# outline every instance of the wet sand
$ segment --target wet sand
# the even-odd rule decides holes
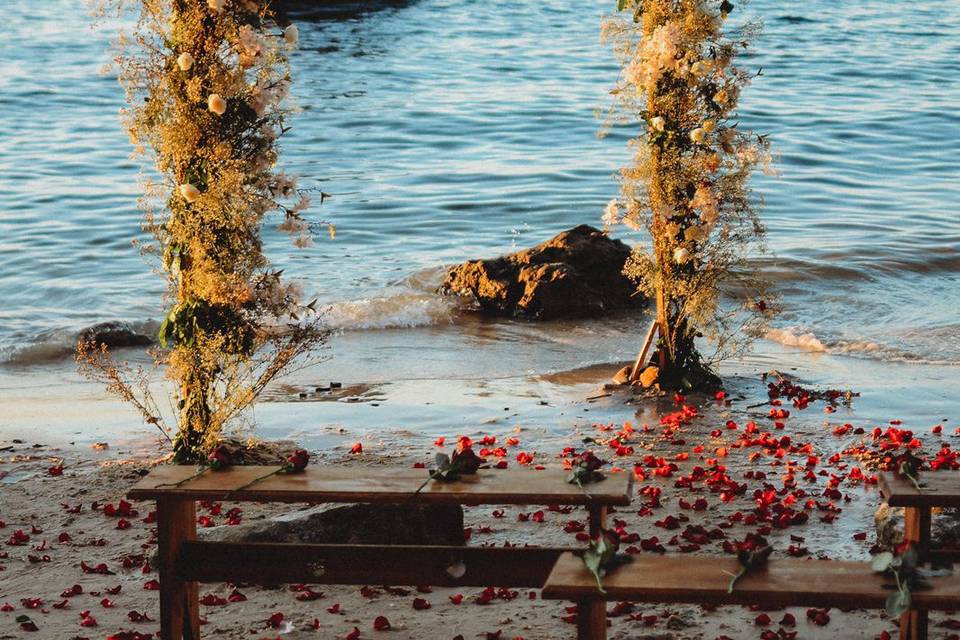
[[[364,382],[334,375],[335,367],[303,373],[276,389],[256,410],[259,438],[296,440],[316,453],[315,464],[382,465],[408,466],[433,459],[436,437],[495,437],[513,467],[522,451],[544,466],[560,466],[563,447],[581,447],[585,436],[605,441],[631,423],[619,452],[607,444],[594,447],[622,473],[637,473],[637,489],[658,488],[660,506],[644,507],[650,497],[638,494],[631,508],[615,514],[624,524],[625,547],[662,546],[669,552],[724,553],[723,545],[769,526],[762,521],[749,525],[739,518],[756,512],[755,490],[776,488],[778,501],[800,489],[794,508],[807,514],[808,521],[764,532],[779,554],[806,549],[810,557],[864,560],[874,541],[873,514],[881,499],[868,478],[875,472],[848,451],[860,443],[876,449],[872,428],[912,428],[928,453],[960,441],[950,420],[959,407],[944,383],[951,374],[939,367],[875,363],[833,356],[769,350],[727,370],[727,400],[691,396],[686,402],[699,416],[672,427],[661,422],[681,408],[671,399],[632,399],[620,392],[588,402],[617,364],[518,377]],[[117,521],[91,505],[117,504],[127,488],[163,453],[155,437],[93,386],[70,402],[43,402],[43,389],[24,387],[18,399],[0,393],[0,414],[9,418],[0,430],[3,538],[21,529],[32,538],[23,546],[3,545],[7,557],[0,560],[0,604],[9,603],[13,610],[0,613],[0,638],[20,638],[15,616],[28,615],[39,626],[34,638],[102,637],[123,628],[155,633],[156,623],[131,623],[127,613],[137,610],[157,619],[156,593],[144,590],[143,562],[134,556],[150,552],[149,504],[138,504],[129,529],[116,529]],[[288,627],[266,628],[267,616],[282,611],[293,638],[341,638],[357,626],[365,637],[374,637],[373,619],[386,615],[399,638],[472,638],[502,630],[504,638],[573,638],[564,603],[543,602],[529,593],[478,607],[478,590],[465,590],[462,604],[453,604],[454,589],[396,595],[381,591],[370,599],[353,587],[326,587],[324,599],[302,603],[288,585],[278,589],[240,587],[247,601],[202,607],[210,638],[274,637]],[[739,607],[708,612],[696,607],[636,606],[630,614],[614,618],[610,638],[755,638],[766,628],[777,632],[783,612],[769,612],[773,625],[757,627],[758,612]],[[532,506],[466,509],[472,544],[579,544],[576,534],[586,515],[578,512],[563,514]],[[822,401],[800,411],[784,401],[791,414],[777,430],[761,373],[774,368],[792,375],[807,388],[851,388],[862,395],[828,413]],[[895,626],[878,612],[847,614],[832,610],[826,627],[809,622],[806,610],[793,610],[797,627],[782,627],[804,638],[874,638]],[[725,503],[696,470],[722,467],[741,492]],[[763,433],[790,441],[781,451],[742,443]],[[243,504],[243,522],[288,510]],[[84,574],[79,561],[105,563],[116,575]],[[201,592],[226,597],[233,590],[227,585],[206,585]],[[99,621],[96,629],[78,626],[85,609]],[[817,456],[816,474],[804,479],[808,456]],[[60,593],[77,583],[85,594],[61,599]],[[218,526],[231,506],[224,503],[218,516],[201,509]],[[432,602],[430,610],[413,610],[415,596]],[[338,392],[315,391],[332,381],[344,383]],[[655,470],[671,463],[678,467],[667,477],[656,475]],[[720,530],[724,537],[701,539],[697,532]],[[823,495],[833,477],[840,497]],[[63,461],[63,476],[50,476],[47,470]],[[540,509],[546,514],[541,523],[524,517]],[[30,597],[43,599],[37,609],[27,609]],[[110,442],[107,450],[93,450],[93,442]],[[750,421],[757,425],[756,435],[744,435]],[[356,442],[363,443],[362,455],[349,453]],[[342,606],[340,615],[326,612],[336,602]],[[120,585],[119,594],[106,596],[106,588]],[[309,395],[337,395],[320,402]],[[117,606],[104,607],[104,596]],[[71,542],[57,542],[63,532]]]

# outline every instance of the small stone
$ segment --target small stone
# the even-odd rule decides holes
[[[613,377],[613,383],[617,385],[625,385],[629,383],[632,370],[632,366],[623,366]]]
[[[667,621],[666,625],[668,629],[675,630],[679,630],[693,626],[695,622],[692,616],[689,612],[685,612],[682,614],[676,614],[671,616]]]
[[[641,374],[639,380],[643,388],[649,388],[657,381],[659,373],[659,368],[655,366],[648,366]]]

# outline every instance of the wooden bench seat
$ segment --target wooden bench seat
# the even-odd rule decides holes
[[[920,479],[923,487],[919,490],[908,480],[893,472],[884,472],[879,475],[879,484],[881,492],[890,506],[901,507],[960,507],[960,472],[950,471],[941,471],[937,472],[923,472]]]
[[[904,507],[904,538],[914,542],[920,561],[953,562],[960,561],[960,552],[953,549],[937,549],[932,546],[931,530],[933,508],[960,508],[960,472],[950,471],[924,472],[921,476],[920,490],[908,479],[895,472],[884,472],[879,475],[880,492],[891,507]],[[927,640],[928,612],[919,605],[906,615],[902,628],[908,624],[911,630],[909,635],[901,634],[901,640]]]
[[[951,562],[960,561],[960,553],[956,550],[948,550],[933,548],[931,542],[932,511],[936,508],[960,508],[960,472],[943,471],[932,473],[924,473],[921,478],[922,488],[918,490],[910,481],[893,472],[881,473],[879,477],[880,492],[890,507],[904,507],[904,531],[905,537],[916,542],[919,555],[922,560],[943,560]]]
[[[274,475],[244,489],[236,490],[277,468],[261,466],[239,466],[220,471],[209,471],[176,487],[171,485],[185,480],[196,472],[196,468],[185,466],[159,466],[128,492],[127,497],[134,500],[155,500],[159,498],[269,502],[365,503],[400,503],[413,499],[420,503],[438,503],[472,505],[487,504],[630,505],[632,473],[609,474],[604,481],[589,485],[587,491],[566,481],[568,473],[561,470],[508,469],[502,470],[481,469],[476,475],[464,476],[456,482],[430,482],[418,494],[414,495],[428,477],[426,469],[404,468],[379,468],[332,466],[311,466],[301,473]]]
[[[572,600],[579,603],[578,636],[581,640],[601,640],[606,638],[606,601],[632,601],[654,603],[678,603],[724,605],[758,605],[771,608],[791,606],[883,609],[890,590],[884,587],[893,580],[872,571],[869,563],[786,559],[772,559],[765,571],[744,576],[737,584],[732,594],[727,593],[730,577],[740,569],[736,558],[729,556],[637,556],[633,562],[618,568],[602,580],[606,594],[599,591],[594,577],[585,568],[581,559],[572,553],[565,553],[560,558],[547,580],[542,593],[544,599]],[[960,575],[932,579],[933,589],[914,592],[914,603],[919,608],[934,610],[960,609]]]

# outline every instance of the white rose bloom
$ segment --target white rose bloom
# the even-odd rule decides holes
[[[657,116],[650,120],[650,125],[654,130],[659,131],[663,131],[665,126],[665,118]]]
[[[699,126],[690,132],[690,139],[694,142],[699,144],[703,142],[706,136],[706,133],[704,129]]]
[[[226,101],[218,94],[211,94],[208,98],[208,110],[218,115],[223,115],[226,110]]]
[[[177,59],[177,64],[181,71],[188,71],[192,66],[195,61],[193,57],[190,53],[184,52]]]
[[[290,46],[297,44],[299,38],[299,34],[298,29],[295,25],[291,24],[283,30],[283,37],[287,44],[292,45]]]
[[[674,261],[678,264],[683,264],[687,262],[691,258],[690,251],[685,247],[679,247],[674,250],[673,257]]]
[[[207,0],[207,4],[209,8],[217,12],[221,12],[225,8],[226,0]]]
[[[615,199],[611,199],[606,206],[602,218],[603,224],[608,226],[617,224],[619,221],[620,215],[620,209],[618,201]]]
[[[195,186],[190,183],[184,183],[178,186],[180,194],[188,203],[192,203],[200,197],[201,193]]]

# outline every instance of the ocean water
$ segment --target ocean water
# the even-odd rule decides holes
[[[528,246],[581,222],[598,225],[603,205],[616,192],[615,170],[627,160],[628,127],[597,138],[617,73],[611,52],[599,42],[599,22],[614,1],[410,0],[359,12],[340,2],[289,2],[302,44],[292,58],[297,113],[283,142],[283,167],[333,196],[312,213],[337,224],[337,241],[320,238],[312,248],[296,249],[271,224],[264,231],[269,257],[325,304],[331,325],[343,331],[332,343],[335,359],[357,379],[386,378],[405,368],[408,377],[506,376],[571,368],[632,357],[644,319],[640,315],[601,320],[538,324],[477,318],[434,292],[446,265]],[[764,70],[741,100],[743,125],[770,136],[778,156],[779,177],[756,177],[772,253],[755,261],[775,282],[786,309],[768,338],[792,348],[879,360],[960,364],[960,166],[955,153],[960,138],[960,4],[953,0],[894,3],[878,0],[786,2],[753,0],[745,11],[766,23],[747,64]],[[113,73],[102,74],[115,24],[94,27],[80,0],[6,0],[0,4],[0,285],[0,365],[10,373],[37,365],[71,370],[68,352],[76,330],[99,321],[119,318],[148,326],[163,314],[163,282],[130,242],[139,237],[138,171],[117,117],[124,99]],[[623,228],[614,233],[630,243],[639,240]]]

